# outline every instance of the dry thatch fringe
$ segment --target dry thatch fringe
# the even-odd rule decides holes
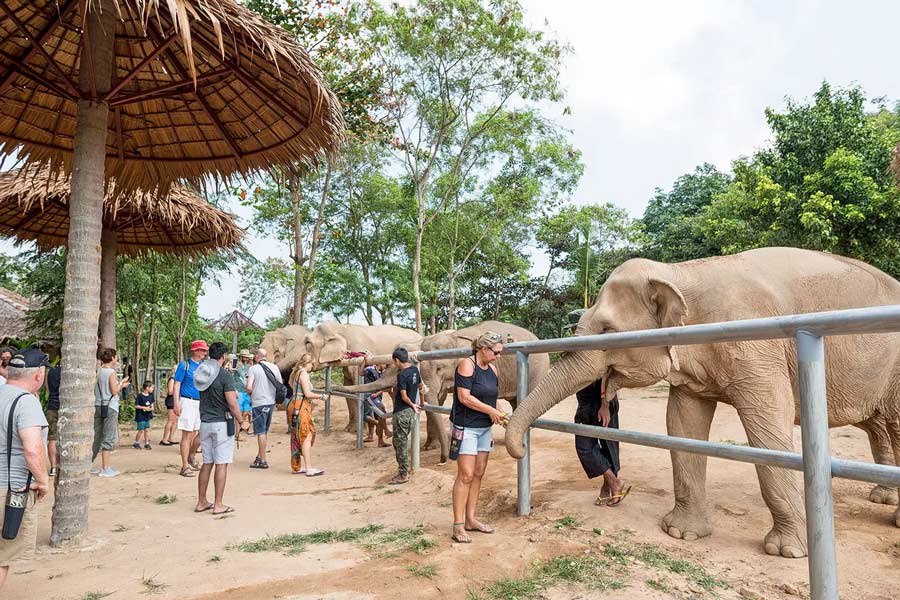
[[[178,239],[169,244],[145,246],[127,237],[118,242],[119,253],[135,255],[151,249],[159,253],[193,255],[215,251],[239,251],[245,231],[236,224],[234,215],[218,209],[187,188],[179,186],[172,187],[167,197],[159,197],[147,192],[136,192],[117,189],[114,182],[108,189],[104,204],[104,223],[115,230],[118,219],[130,222],[129,227],[164,232],[153,237],[178,235]],[[40,232],[33,229],[16,228],[14,223],[20,216],[36,209],[56,212],[55,219],[67,218],[67,208],[70,192],[69,178],[46,168],[30,166],[19,170],[0,173],[0,234],[12,236],[20,241],[35,241],[40,249],[46,250],[65,245],[67,240],[57,231]]]
[[[113,154],[106,155],[106,174],[117,180],[120,187],[164,190],[176,179],[182,178],[198,184],[210,174],[224,181],[241,174],[245,175],[277,165],[303,171],[311,169],[336,155],[344,140],[345,124],[338,100],[326,87],[320,71],[288,32],[268,22],[232,0],[86,0],[88,10],[115,10],[122,23],[132,23],[128,27],[142,28],[146,36],[148,28],[162,29],[165,22],[168,30],[178,36],[190,73],[195,82],[198,75],[192,41],[192,29],[206,40],[204,44],[217,44],[219,53],[232,52],[231,60],[243,66],[262,59],[273,68],[275,79],[285,78],[285,91],[292,86],[308,95],[297,109],[309,107],[305,126],[299,130],[286,127],[287,123],[268,123],[276,143],[259,144],[242,150],[240,156],[230,156],[220,148],[208,155],[199,154],[192,156],[181,136],[162,138],[157,142],[168,148],[178,143],[186,154],[183,160],[169,152],[158,162],[128,155],[122,161]],[[51,169],[71,172],[71,149],[47,144],[44,137],[30,134],[23,136],[16,134],[0,142],[0,154],[17,152],[28,161],[48,165]],[[37,123],[54,119],[46,113],[56,110],[56,95],[32,94],[36,121],[27,123],[3,122],[4,129],[18,126],[19,132],[44,128]],[[74,109],[66,109],[66,121],[74,116]]]

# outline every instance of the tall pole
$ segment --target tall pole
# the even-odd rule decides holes
[[[531,513],[531,480],[530,457],[530,427],[524,433],[524,443],[525,453],[523,457],[517,460],[517,514],[523,517]],[[529,379],[529,366],[528,355],[522,352],[516,352],[517,372],[517,407],[520,407],[528,395]]]
[[[838,590],[833,509],[831,459],[829,445],[829,429],[826,396],[824,342],[823,337],[800,330],[796,336],[798,354],[802,448],[804,475],[804,492],[807,532],[811,600],[839,600]]]

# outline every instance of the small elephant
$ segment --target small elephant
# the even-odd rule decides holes
[[[487,321],[473,326],[457,330],[449,330],[423,338],[419,343],[403,344],[408,351],[431,351],[458,348],[469,348],[474,340],[485,332],[490,331],[500,334],[504,341],[528,341],[538,339],[532,332],[518,326],[497,321]],[[448,394],[453,391],[455,372],[458,359],[417,361],[423,381],[427,387],[425,398],[427,403],[443,405]],[[500,392],[499,398],[508,400],[515,409],[516,403],[516,360],[514,355],[505,354],[498,358],[496,364],[499,375]],[[447,460],[449,448],[446,429],[439,414],[429,412],[428,417],[428,437],[425,444],[426,449],[433,447],[436,442],[441,447],[441,463]],[[366,393],[389,389],[396,384],[397,370],[392,364],[386,368],[381,378],[370,384],[338,388],[342,391],[353,393]],[[549,357],[546,353],[529,355],[529,390],[533,389],[549,370]]]
[[[589,335],[884,305],[900,304],[900,283],[872,266],[846,257],[792,248],[766,248],[670,265],[642,259],[629,260],[617,268],[603,285],[593,306],[582,316],[575,334]],[[673,436],[707,440],[718,401],[736,408],[751,446],[793,451],[792,427],[799,419],[796,343],[792,338],[680,346],[580,351],[566,354],[513,415],[506,436],[507,448],[513,457],[523,456],[523,436],[530,423],[557,403],[601,376],[609,377],[609,389],[649,386],[663,379],[670,383],[666,430]],[[900,463],[900,333],[830,336],[825,342],[829,426],[857,425],[874,435],[873,451],[889,442],[896,462]],[[766,553],[796,558],[807,555],[804,515],[797,473],[783,469],[757,465],[760,488],[775,523],[763,540]],[[706,456],[672,451],[675,506],[663,519],[662,527],[670,536],[690,540],[711,534],[706,498]],[[900,508],[894,514],[894,523],[900,528]]]

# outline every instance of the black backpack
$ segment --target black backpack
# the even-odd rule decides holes
[[[288,396],[288,389],[286,385],[278,381],[272,372],[264,363],[260,362],[259,364],[264,371],[269,382],[271,383],[275,390],[275,399],[277,404],[283,404]]]

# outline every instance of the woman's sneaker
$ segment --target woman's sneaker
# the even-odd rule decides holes
[[[101,469],[97,467],[92,467],[90,471],[92,475],[98,475],[101,473]]]
[[[106,468],[108,469],[101,470],[98,475],[101,477],[105,477],[109,478],[118,476],[121,473],[111,468]]]
[[[135,449],[141,449],[141,445],[138,443],[136,442],[131,446]]]
[[[152,448],[152,446],[148,443],[147,443],[144,445],[144,449],[149,450],[153,449]]]

